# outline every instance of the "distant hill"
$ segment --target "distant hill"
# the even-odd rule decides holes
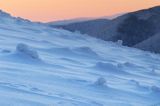
[[[86,21],[94,19],[92,18],[76,18],[74,19],[62,20],[50,22],[46,23],[49,25],[55,26],[62,25],[66,25],[74,23]]]
[[[108,20],[113,19],[117,18],[117,17],[122,15],[123,14],[125,13],[118,13],[120,14],[115,14],[110,16],[96,17],[87,17],[75,18],[71,19],[61,20],[51,22],[45,23],[52,26],[62,26],[60,25],[64,26],[62,25],[67,25],[75,23],[79,23],[89,21],[100,19],[110,19]]]
[[[107,26],[110,22],[110,20],[104,19],[96,19],[98,20],[93,20],[81,22],[66,25],[62,26],[64,25],[56,26],[56,27],[62,28],[68,30],[73,31],[71,32],[79,31],[84,34],[87,34],[92,36],[95,37],[99,38],[99,36],[103,35],[102,33],[106,25]],[[55,27],[54,25],[50,25],[53,27]]]
[[[149,43],[148,39],[152,38],[152,43],[153,41],[154,36],[158,36],[159,38],[160,28],[160,6],[156,6],[148,9],[145,9],[129,13],[125,14],[114,19],[109,20],[107,19],[99,19],[87,21],[79,22],[72,23],[67,25],[49,25],[52,27],[56,27],[65,29],[73,32],[74,31],[79,31],[84,34],[87,34],[94,37],[107,41],[113,41],[115,42],[119,40],[123,40],[123,45],[131,47],[136,47],[144,50],[144,48],[143,46],[145,46],[149,45],[150,41]],[[156,52],[160,53],[160,51],[156,51],[158,50],[158,46],[157,49],[152,50],[152,52]],[[151,51],[151,49],[147,49],[147,47],[145,50]],[[142,42],[146,42],[146,40],[148,44],[145,43],[141,44]],[[137,46],[140,45],[141,45],[141,46]]]

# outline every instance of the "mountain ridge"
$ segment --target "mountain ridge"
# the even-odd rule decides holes
[[[135,45],[148,39],[153,36],[154,36],[159,33],[160,33],[159,28],[160,30],[160,6],[157,6],[146,9],[140,10],[133,12],[127,13],[114,19],[110,20],[102,20],[100,19],[83,22],[70,24],[66,25],[54,26],[51,25],[51,27],[53,27],[62,28],[73,32],[75,31],[79,31],[83,34],[87,34],[94,37],[107,41],[113,41],[115,42],[119,40],[123,40],[125,46],[136,47]],[[123,23],[126,23],[124,24],[129,25],[125,22],[127,18],[131,18],[127,20],[129,21],[128,22],[132,20],[133,19],[135,26],[136,26],[140,26],[139,27],[139,35],[134,35],[130,33],[129,34],[129,30],[134,33],[136,30],[135,27],[133,28],[130,24],[130,29],[128,27],[128,32],[128,33],[124,39],[121,39],[122,38],[124,34],[118,31],[121,26],[121,30],[123,26],[125,28]],[[156,52],[157,54],[157,51],[148,49],[147,51]],[[129,17],[133,16],[137,17],[137,20]],[[132,41],[127,41],[129,40],[129,37],[132,37]],[[108,21],[104,26],[102,23],[105,23],[105,21]],[[149,33],[146,31],[147,29],[151,31]],[[144,24],[148,23],[148,27]],[[96,23],[97,20],[99,20],[99,23]],[[135,40],[134,36],[138,36],[137,37]],[[92,23],[95,21],[95,22],[93,25]],[[143,23],[144,27],[143,25],[139,23]],[[96,27],[93,26],[98,26],[98,28]],[[140,32],[140,29],[141,30],[143,31]],[[142,36],[143,34],[143,38],[142,40]],[[139,49],[143,49],[139,47]],[[124,40],[125,39],[127,39],[128,39],[128,40]],[[126,31],[127,33],[127,30],[125,30]],[[135,31],[133,30],[135,29]],[[139,42],[136,42],[137,41]],[[159,54],[159,51],[158,52]]]

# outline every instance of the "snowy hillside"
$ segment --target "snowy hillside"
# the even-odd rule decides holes
[[[84,35],[69,32],[64,30],[54,29],[38,24],[24,21],[8,16],[4,18],[5,15],[1,15],[0,18],[0,105],[3,106],[153,106],[160,103],[160,59],[159,55],[155,55],[150,53],[141,51],[136,49],[132,49],[108,42],[106,42]]]

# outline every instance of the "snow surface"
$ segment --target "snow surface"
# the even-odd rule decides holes
[[[0,18],[0,105],[3,106],[153,106],[157,106],[160,102],[160,56],[135,49],[133,49],[109,42],[105,42],[88,36],[69,32],[64,30],[54,29],[35,23],[27,22],[10,18]]]

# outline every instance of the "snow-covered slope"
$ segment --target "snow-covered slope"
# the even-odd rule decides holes
[[[132,49],[111,43],[112,42],[106,42],[84,35],[69,32],[64,30],[54,29],[35,23],[27,22],[23,22],[19,19],[13,19],[11,16],[2,20],[0,17],[0,90],[0,105],[3,106],[151,106],[160,103],[160,59],[159,55],[155,55],[150,53],[141,51],[136,49]]]
[[[160,42],[159,44],[160,40],[160,33],[157,33],[157,34],[153,36],[148,39],[143,41],[144,42],[140,42],[140,43],[135,45],[134,47],[139,48],[143,50],[149,51],[148,50],[152,52],[159,53],[160,53]]]

